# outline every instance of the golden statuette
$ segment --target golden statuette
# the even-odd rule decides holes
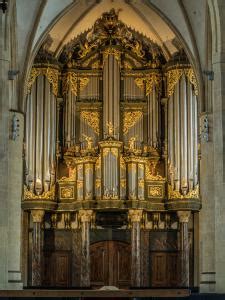
[[[93,138],[85,135],[84,133],[83,136],[85,139],[87,143],[87,150],[93,150]]]

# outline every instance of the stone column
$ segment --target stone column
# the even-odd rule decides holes
[[[90,285],[90,227],[93,214],[93,210],[80,210],[79,212],[79,216],[81,231],[81,271],[80,286],[83,287],[89,287]]]
[[[10,223],[8,215],[8,206],[9,208],[8,199],[9,175],[9,107],[9,95],[10,97],[9,88],[8,71],[10,68],[10,52],[9,48],[10,32],[9,33],[11,19],[8,13],[4,14],[0,10],[0,179],[0,195],[1,193],[0,201],[0,205],[1,209],[0,214],[0,235],[1,239],[0,248],[0,289],[6,289],[8,284],[8,275],[7,264],[8,260],[7,256],[8,248],[8,227]]]
[[[32,210],[31,213],[33,221],[33,226],[32,247],[32,286],[37,287],[42,285],[41,266],[42,268],[42,231],[41,227],[44,215],[44,211],[42,210]]]
[[[180,253],[180,286],[183,287],[189,287],[189,247],[188,228],[188,223],[190,215],[190,211],[178,211],[177,214],[179,219],[180,227],[179,247]]]
[[[130,210],[129,211],[129,218],[131,226],[131,286],[134,287],[140,287],[141,285],[141,260],[140,245],[141,227],[141,223],[143,211],[141,210],[136,209],[132,209]]]

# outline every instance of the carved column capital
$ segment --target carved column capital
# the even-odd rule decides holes
[[[31,212],[32,218],[34,223],[41,223],[43,220],[45,212],[44,210],[31,210]]]
[[[92,220],[93,214],[93,210],[81,210],[80,209],[79,214],[78,216],[81,222],[91,222]]]
[[[130,209],[128,213],[129,218],[131,223],[134,222],[141,222],[143,215],[143,210],[137,209]]]
[[[180,223],[188,223],[189,221],[190,215],[190,211],[177,211],[177,213],[179,220]]]

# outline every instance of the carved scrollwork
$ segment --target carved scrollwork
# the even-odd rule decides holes
[[[121,51],[120,51],[117,49],[110,47],[106,48],[103,52],[103,56],[104,60],[110,55],[114,55],[116,59],[120,62]]]
[[[173,189],[171,185],[169,183],[168,188],[168,198],[171,199],[199,199],[199,185],[196,185],[194,189],[190,191],[185,195],[181,194],[180,191],[174,190]]]
[[[173,95],[175,87],[177,83],[180,79],[183,73],[183,70],[181,69],[174,69],[169,71],[168,70],[167,77],[167,91],[169,98],[172,94]]]
[[[183,75],[185,75],[193,86],[194,88],[195,95],[198,95],[198,89],[197,80],[194,72],[192,68],[177,68],[175,69],[169,70],[167,73],[167,92],[169,97],[174,94],[175,87],[178,82],[182,76]]]
[[[144,90],[146,87],[146,95],[148,95],[152,93],[154,86],[158,87],[162,79],[162,78],[161,74],[155,73],[151,73],[144,76],[145,77],[136,78],[135,81],[136,85],[141,89]]]
[[[27,200],[33,200],[31,199],[37,200],[35,199],[42,200],[54,200],[55,198],[55,186],[53,185],[50,189],[49,191],[44,192],[40,195],[35,194],[33,191],[28,190],[27,186],[25,184],[24,187],[24,199]]]
[[[123,133],[126,134],[128,133],[129,129],[135,125],[138,121],[139,119],[143,117],[143,112],[141,111],[130,111],[128,112],[124,112],[123,127]]]
[[[58,86],[59,70],[55,68],[51,67],[47,66],[49,67],[32,67],[31,71],[27,84],[27,93],[30,93],[31,91],[32,86],[38,76],[43,75],[47,78],[52,87],[52,91],[55,96],[57,96],[58,92]]]
[[[62,90],[63,94],[67,94],[70,88],[72,93],[76,96],[77,94],[77,77],[75,73],[73,72],[67,72],[67,73],[63,75],[62,80]]]
[[[66,73],[62,76],[62,89],[63,95],[68,93],[69,90],[71,90],[72,94],[75,96],[77,96],[78,88],[78,86],[80,90],[83,90],[85,88],[89,81],[89,78],[85,77],[80,77],[76,74],[78,73],[72,72],[71,71]]]
[[[99,135],[100,132],[99,125],[100,120],[99,122],[100,115],[98,111],[81,111],[80,117],[87,122],[88,125],[93,129],[95,133]]]

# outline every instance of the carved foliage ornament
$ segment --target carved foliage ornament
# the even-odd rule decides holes
[[[167,92],[169,97],[174,94],[175,87],[178,82],[182,76],[183,75],[185,75],[193,86],[194,88],[195,95],[198,95],[198,87],[196,78],[194,72],[192,68],[176,68],[178,69],[169,70],[167,73]]]
[[[123,127],[123,133],[126,134],[128,133],[129,129],[135,125],[142,116],[143,118],[143,112],[141,111],[131,111],[127,112],[124,112]]]
[[[52,91],[55,96],[57,96],[58,92],[58,86],[59,70],[56,69],[51,67],[32,67],[29,79],[27,83],[27,93],[30,93],[31,91],[32,86],[38,76],[43,75],[47,78],[52,87]]]
[[[92,28],[86,32],[83,33],[74,39],[66,45],[63,52],[61,56],[64,61],[69,59],[71,51],[73,52],[73,58],[75,59],[84,61],[89,58],[91,52],[97,51],[101,48],[103,49],[111,45],[124,48],[134,56],[140,61],[144,61],[145,64],[151,61],[157,61],[164,60],[163,54],[159,46],[151,40],[146,38],[140,39],[140,34],[132,30],[119,20],[118,13],[113,8],[108,12],[103,13],[101,17],[97,20]],[[118,56],[118,53],[113,53],[114,55]],[[151,57],[149,57],[149,53],[152,53]]]
[[[54,200],[55,196],[55,186],[52,186],[50,190],[42,193],[41,195],[37,195],[33,192],[29,190],[28,190],[27,186],[24,185],[24,199],[27,200],[33,200],[31,199],[37,200],[35,199],[40,200]]]
[[[148,186],[148,196],[151,197],[163,197],[163,193],[162,186]]]
[[[31,210],[31,212],[32,218],[34,223],[41,223],[43,220],[45,212],[42,210]]]
[[[103,58],[104,60],[107,59],[108,56],[110,55],[114,55],[116,59],[120,62],[120,58],[121,52],[118,50],[114,48],[110,47],[106,48],[103,52]]]
[[[73,199],[74,197],[74,187],[70,186],[66,186],[68,187],[61,187],[60,190],[60,198],[63,199]]]
[[[134,209],[130,209],[128,213],[128,217],[130,222],[132,223],[133,222],[141,222],[143,217],[143,212],[142,210]]]
[[[136,78],[135,81],[136,85],[141,89],[144,90],[146,86],[146,95],[148,95],[152,93],[154,86],[158,87],[162,79],[162,78],[161,74],[155,73],[150,73],[145,76],[140,78]]]
[[[194,189],[190,191],[185,195],[181,194],[180,191],[173,190],[172,186],[170,185],[168,185],[168,198],[171,199],[199,199],[199,185],[196,185]]]
[[[80,117],[87,122],[88,125],[93,129],[95,133],[99,135],[100,131],[99,126],[99,118],[100,116],[98,111],[81,111]]]
[[[85,77],[82,77],[78,76],[78,74],[74,72],[68,72],[62,76],[62,89],[63,95],[68,93],[69,90],[71,90],[72,94],[75,96],[77,96],[78,90],[78,86],[81,92],[84,88],[85,88],[89,81],[89,78]]]

